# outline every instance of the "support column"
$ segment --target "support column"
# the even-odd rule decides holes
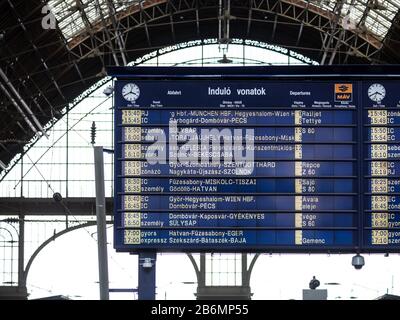
[[[108,267],[107,242],[106,225],[105,189],[104,184],[104,170],[103,147],[94,147],[95,172],[96,194],[96,204],[97,226],[98,240],[97,238],[98,246],[98,254],[100,293],[100,300],[109,300],[109,290]]]
[[[26,283],[24,258],[25,234],[25,228],[24,215],[20,213],[19,218],[19,226],[18,249],[18,288],[10,287],[2,287],[0,290],[0,300],[4,299],[21,300],[27,300],[28,296]]]
[[[155,300],[156,294],[156,260],[157,254],[154,252],[143,252],[139,254],[138,265],[138,272],[139,272],[138,276],[139,280],[138,293],[138,300]]]
[[[18,286],[22,288],[26,286],[26,284],[24,278],[24,234],[25,236],[24,215],[20,213],[19,218],[19,229],[18,250]]]

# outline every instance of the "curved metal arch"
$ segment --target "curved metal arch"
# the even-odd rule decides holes
[[[267,6],[268,10],[261,10],[264,11],[269,11],[270,13],[274,13],[273,8],[276,8],[280,6],[280,2],[288,5],[292,5],[302,9],[307,10],[328,20],[332,21],[336,19],[336,17],[334,13],[305,1],[299,0],[279,0],[271,4],[270,1],[257,1],[251,1],[253,7],[250,7],[251,10],[259,10],[264,3]],[[116,16],[116,20],[120,20],[126,18],[131,15],[151,9],[155,6],[171,3],[167,0],[153,0],[151,1],[143,1],[142,7],[134,4],[124,12]],[[381,41],[371,32],[368,31],[363,34],[358,34],[361,38],[378,48],[382,45]],[[70,48],[72,49],[81,42],[89,38],[85,31],[75,36],[70,43]],[[112,25],[111,18],[106,25],[102,24],[102,21],[97,22],[93,27],[95,32],[101,31],[105,27]],[[172,13],[167,13],[163,16],[161,16],[154,20],[148,20],[147,22],[152,22],[170,15]],[[193,9],[188,9],[184,10],[172,12],[176,14],[190,11]],[[287,14],[279,14],[283,17],[288,18],[293,18]],[[142,22],[133,28],[144,26],[145,22]],[[303,22],[297,17],[296,21]],[[359,33],[355,31],[349,31],[357,34]],[[131,29],[124,31],[126,32],[133,29]],[[249,7],[242,7],[247,9]],[[284,10],[287,12],[291,10]],[[217,2],[215,6],[218,6]]]
[[[308,57],[304,56],[293,50],[288,49],[281,46],[272,44],[270,43],[253,40],[232,38],[230,44],[248,47],[252,47],[262,49],[269,51],[278,53],[301,61],[307,64],[319,65],[317,62]],[[151,59],[155,58],[160,57],[169,53],[178,51],[184,49],[218,44],[218,40],[215,38],[213,39],[195,40],[179,43],[169,46],[164,47],[158,50],[152,51],[133,61],[128,65],[139,65],[146,62]],[[189,61],[183,61],[185,62],[180,62],[174,65],[186,63]]]
[[[0,230],[4,230],[7,231],[10,237],[11,241],[13,241],[13,242],[17,240],[14,240],[14,238],[11,232],[11,231],[6,228],[2,227],[0,227]]]
[[[198,285],[200,282],[201,277],[201,273],[196,261],[193,256],[192,253],[187,253],[187,255],[189,259],[192,264],[193,268],[194,268],[197,280]]]
[[[71,102],[66,112],[59,118],[55,118],[44,126],[47,133],[50,130],[81,102],[102,86],[108,84],[113,80],[109,77],[105,77],[85,90]],[[239,39],[232,39],[232,44],[259,48],[270,51],[276,52],[292,58],[291,54],[296,52],[292,50],[288,50],[282,47],[273,45],[266,43],[261,43],[258,41]],[[8,170],[3,171],[0,178],[0,182],[4,180],[8,174],[19,163],[26,153],[30,151],[42,137],[38,137],[25,146],[25,150],[11,165]],[[188,48],[188,46],[183,46],[184,43],[178,43],[173,46],[169,46],[169,50],[165,50],[167,47],[150,52],[146,55],[152,55],[148,58],[160,57],[170,53]],[[206,40],[202,40],[192,41],[194,45],[189,46],[191,47],[197,47],[210,45],[214,45],[218,43],[216,39],[208,39]],[[66,132],[58,138],[50,147],[46,149],[40,157],[32,164],[32,168],[41,160],[43,156],[65,136]],[[138,65],[149,60],[144,58],[142,56],[139,62],[133,61],[127,65]],[[303,62],[313,64],[317,62],[311,60]],[[286,53],[278,49],[278,47],[286,50]],[[72,129],[79,121],[74,125],[70,127],[68,131]],[[30,172],[30,168],[25,174],[26,175]],[[302,60],[298,57],[293,57],[299,60]],[[104,100],[101,104],[105,102]]]
[[[3,268],[6,266],[5,259],[7,258],[6,255],[7,249],[6,244],[8,241],[8,237],[4,235],[0,232],[0,245],[1,243],[0,249],[3,248],[2,253],[0,250],[0,261],[4,260],[2,271],[3,275],[3,279],[5,278],[4,275],[7,268]],[[9,282],[13,282],[12,276],[13,270],[13,261],[12,257],[9,259],[10,267],[11,281]],[[0,279],[0,284],[5,282]],[[4,228],[0,227],[0,231]],[[11,255],[12,256],[12,252]]]
[[[13,232],[7,228],[0,226],[0,231],[4,230],[8,233],[8,237],[4,235],[0,234],[0,236],[4,239],[4,243],[10,242],[9,243],[11,244],[10,249],[9,264],[9,269],[10,275],[9,279],[11,283],[15,283],[13,280],[13,275],[15,271],[14,268],[14,262],[15,264],[14,257],[15,252],[18,248],[18,246],[14,244],[18,243],[18,240],[15,240],[14,237]],[[15,227],[12,225],[8,223],[14,230],[16,234],[17,239],[18,237],[18,232],[17,232]],[[7,257],[2,257],[3,260],[4,258],[4,265],[7,260]],[[4,247],[4,252],[5,254],[6,250]],[[4,234],[6,234],[5,231]]]
[[[267,63],[261,60],[253,59],[247,59],[246,58],[245,63],[250,64],[267,65],[271,67],[272,63]],[[187,60],[174,64],[174,66],[182,65],[183,66],[190,66],[190,64],[196,64],[198,63],[200,59],[189,59],[191,60]],[[210,64],[210,63],[214,64],[216,60],[220,59],[220,57],[214,57],[208,57],[203,59],[204,61],[204,65]],[[242,65],[243,63],[243,59],[239,57],[229,56],[229,59],[233,59],[232,64],[237,65]],[[234,62],[236,61],[241,61],[239,62]]]
[[[261,254],[259,253],[257,253],[253,258],[248,269],[246,273],[246,277],[245,281],[246,285],[248,285],[249,287],[250,283],[251,275],[255,264],[258,259],[259,258]]]
[[[25,268],[23,276],[23,281],[22,286],[26,286],[27,282],[28,275],[31,267],[35,259],[44,248],[49,244],[54,241],[58,238],[70,232],[75,231],[79,229],[96,225],[97,223],[96,221],[92,221],[68,228],[61,231],[55,234],[41,244],[35,251],[31,256]],[[201,276],[200,271],[194,258],[192,254],[188,253],[187,255],[189,259],[193,266],[196,276],[198,283]],[[113,221],[107,221],[106,224],[113,224]]]
[[[248,9],[256,12],[273,14],[299,23],[314,29],[322,35],[327,33],[338,43],[347,47],[349,52],[356,53],[361,57],[371,61],[374,54],[382,48],[382,43],[375,35],[370,32],[366,31],[361,32],[357,30],[345,31],[342,27],[335,31],[329,32],[330,24],[337,17],[331,12],[300,0],[262,0],[257,5],[256,1],[251,1],[251,7],[240,5],[233,3],[231,6],[232,10],[236,8],[240,10]],[[161,0],[145,1],[142,7],[133,6],[132,10],[127,10],[116,18],[122,23],[121,19],[131,19],[134,23],[129,23],[125,28],[119,31],[122,35],[126,35],[136,29],[149,26],[153,23],[171,16],[171,14],[180,14],[213,8],[218,8],[218,4],[216,1],[213,5],[197,7],[193,1],[191,6],[187,2],[177,1],[180,5],[177,10],[172,12],[170,8],[160,8],[166,6],[174,1]],[[84,57],[92,55],[98,48],[90,48],[90,45],[83,43],[90,37],[86,32],[82,32],[69,42],[69,46],[71,50],[78,48],[80,52],[85,52]],[[99,26],[95,28],[95,33],[104,32],[104,25],[99,22]],[[118,38],[118,33],[113,33],[110,38],[115,42]],[[235,18],[238,20],[251,20],[250,16],[246,18]],[[107,46],[107,41],[103,41],[100,46]],[[210,20],[218,20],[217,15]],[[314,13],[314,16],[309,16],[308,12]],[[182,6],[181,2],[186,4],[186,8]],[[136,19],[134,15],[140,15]],[[177,22],[171,21],[172,25]],[[146,14],[147,10],[152,12]],[[197,22],[195,20],[188,22]],[[100,36],[97,40],[101,40]],[[320,19],[325,19],[325,22]]]
[[[49,122],[44,126],[46,133],[50,130],[81,102],[102,86],[110,82],[112,78],[106,77],[96,83],[85,90],[77,97],[73,101],[69,106],[64,114],[62,114],[60,118],[55,118]],[[12,162],[8,169],[3,171],[0,176],[0,182],[3,181],[8,174],[22,159],[30,149],[34,147],[36,144],[43,136],[38,136],[24,147],[24,152]],[[66,132],[60,137],[48,148],[46,150],[32,166],[35,166],[48,151],[65,136]],[[79,121],[77,123],[69,128],[68,131],[72,130]],[[106,101],[104,101],[94,108],[97,108]],[[28,174],[31,169],[29,169],[24,175]],[[90,116],[90,113],[86,114]],[[85,115],[82,119],[87,116]]]
[[[23,276],[23,281],[22,285],[26,287],[27,279],[29,272],[34,260],[43,249],[49,244],[54,241],[61,236],[73,231],[83,228],[93,226],[94,226],[98,223],[95,221],[91,221],[93,222],[89,222],[85,223],[65,229],[55,234],[40,245],[31,256],[25,268]],[[113,221],[108,221],[105,223],[109,224],[113,224]]]
[[[4,220],[0,220],[0,224],[3,223],[4,223],[11,227],[13,231],[12,233],[9,229],[0,226],[0,230],[1,229],[8,231],[10,235],[12,240],[16,242],[19,240],[14,240],[14,236],[18,239],[19,237],[19,233],[16,227],[10,222],[6,219]],[[18,221],[17,219],[16,221]],[[14,235],[13,234],[14,232]]]

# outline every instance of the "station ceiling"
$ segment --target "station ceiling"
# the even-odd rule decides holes
[[[222,43],[228,43],[232,38],[257,40],[289,48],[324,64],[400,64],[400,1],[366,0],[250,0],[246,1],[226,0],[152,0],[145,1],[131,0],[2,0],[0,5],[0,172],[34,138],[44,134],[46,126],[53,120],[62,117],[62,112],[74,98],[106,75],[105,68],[109,66],[121,66],[159,48],[182,42],[201,39],[216,38]],[[47,16],[49,7],[57,22],[55,28],[51,28],[52,16]]]

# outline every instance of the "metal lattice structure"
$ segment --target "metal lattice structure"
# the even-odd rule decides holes
[[[250,0],[246,1],[226,0],[152,0],[145,1],[129,0],[50,0],[4,0],[0,5],[0,131],[0,170],[4,170],[16,154],[23,153],[26,144],[46,133],[52,122],[62,117],[76,96],[105,76],[105,66],[123,65],[159,48],[190,40],[216,38],[222,43],[228,43],[233,37],[273,43],[294,50],[323,64],[352,63],[396,63],[400,62],[399,1],[367,0]],[[58,21],[54,29],[43,28],[43,20],[53,18]],[[49,6],[53,11],[46,11]]]

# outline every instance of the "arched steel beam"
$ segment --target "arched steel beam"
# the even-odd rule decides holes
[[[246,285],[250,286],[250,280],[252,271],[256,262],[260,255],[260,253],[257,253],[253,258],[248,269],[246,273],[246,279],[243,280],[246,280],[242,282],[244,282],[244,285]]]
[[[191,253],[187,253],[187,255],[190,260],[192,264],[196,274],[197,282],[199,285],[201,277],[201,273],[196,261],[195,260],[192,254]]]
[[[79,96],[75,98],[66,111],[62,116],[57,118],[53,118],[50,122],[45,125],[46,132],[53,128],[56,124],[60,121],[73,109],[81,102],[91,94],[99,88],[110,81],[112,79],[105,77],[87,89],[82,92]],[[37,136],[32,140],[26,144],[24,150],[16,160],[15,158],[11,165],[9,165],[8,169],[1,172],[0,178],[0,182],[3,181],[8,174],[21,160],[30,149],[39,141],[41,137]],[[63,133],[63,135],[53,142],[51,146],[45,150],[43,154],[33,163],[31,168],[29,171],[39,162],[48,151],[66,135],[67,131]],[[71,126],[68,130],[69,131],[73,130],[74,128],[80,121]],[[83,116],[81,120],[90,114],[91,113],[87,113],[87,115]],[[96,105],[95,109],[100,106],[101,105]],[[104,101],[100,104],[102,104],[106,101]],[[26,171],[25,175],[28,173]],[[105,99],[112,98],[110,97]]]
[[[0,230],[4,230],[7,231],[9,235],[12,242],[16,241],[15,242],[17,241],[15,240],[14,239],[14,238],[11,232],[11,231],[6,228],[2,227],[0,227]]]
[[[93,226],[94,226],[98,223],[95,221],[91,222],[89,222],[85,223],[65,229],[55,234],[51,237],[42,243],[35,251],[30,258],[25,268],[23,277],[23,281],[22,286],[26,286],[28,274],[34,260],[43,249],[50,243],[54,241],[58,238],[67,233],[83,228]],[[113,224],[113,222],[111,221],[107,221],[107,224]]]
[[[330,30],[330,22],[334,19],[339,19],[334,13],[301,0],[265,0],[261,1],[251,1],[250,11],[255,12],[273,14],[306,26],[312,28],[322,34],[329,33],[333,39],[339,43],[349,48],[349,52],[355,53],[360,56],[368,60],[382,48],[382,43],[379,38],[369,31],[361,31],[357,29],[345,32],[345,36],[342,39],[341,34],[344,29]],[[122,35],[126,35],[136,29],[143,28],[145,25],[150,26],[160,20],[171,17],[171,6],[167,7],[169,3],[177,3],[174,14],[196,13],[196,18],[199,10],[195,5],[195,1],[190,3],[178,1],[154,0],[143,2],[143,10],[134,5],[125,11],[120,13],[117,18],[124,27],[120,31]],[[88,38],[87,33],[83,32],[72,39],[69,43],[69,48],[74,49],[82,53],[82,58],[92,55],[96,48],[91,48],[89,44],[85,42]],[[244,11],[249,9],[243,2],[232,3],[232,10]],[[104,25],[97,23],[93,27],[99,39],[104,38],[99,35],[104,32]],[[217,9],[218,4],[217,2],[213,5],[206,1],[209,6],[201,6],[199,12],[213,8]],[[249,15],[241,17],[234,17],[238,20],[249,20]],[[206,21],[218,21],[218,16],[216,15]],[[119,35],[115,32],[111,40],[117,40]],[[198,23],[197,18],[192,21],[184,21],[184,23]],[[103,45],[106,46],[106,41],[103,41]],[[181,22],[172,22],[170,23],[183,23]]]
[[[2,238],[5,240],[4,243],[9,243],[12,245],[10,246],[11,250],[9,259],[10,265],[10,279],[13,284],[13,275],[14,271],[13,267],[14,263],[14,250],[18,248],[14,244],[19,241],[13,239],[15,238],[14,237],[13,234],[9,229],[0,226],[0,230],[4,230],[8,233],[9,237],[9,238],[8,242],[6,237],[2,235]],[[15,231],[16,233],[17,239],[18,237],[18,233],[13,225],[9,224]],[[2,257],[5,259],[4,262],[7,260],[7,257]],[[4,250],[4,255],[5,253],[5,248]]]
[[[70,232],[87,227],[94,226],[98,223],[94,221],[93,222],[89,222],[68,228],[61,231],[55,234],[51,237],[42,243],[35,251],[30,258],[25,268],[23,277],[23,281],[22,285],[26,287],[28,275],[33,262],[40,252],[49,244],[54,241],[58,238]],[[191,262],[195,270],[196,276],[198,283],[201,276],[200,271],[194,258],[192,254],[188,253],[187,255]],[[113,224],[113,221],[107,221],[107,224]],[[0,229],[4,229],[1,226]],[[5,230],[9,232],[6,228]]]

